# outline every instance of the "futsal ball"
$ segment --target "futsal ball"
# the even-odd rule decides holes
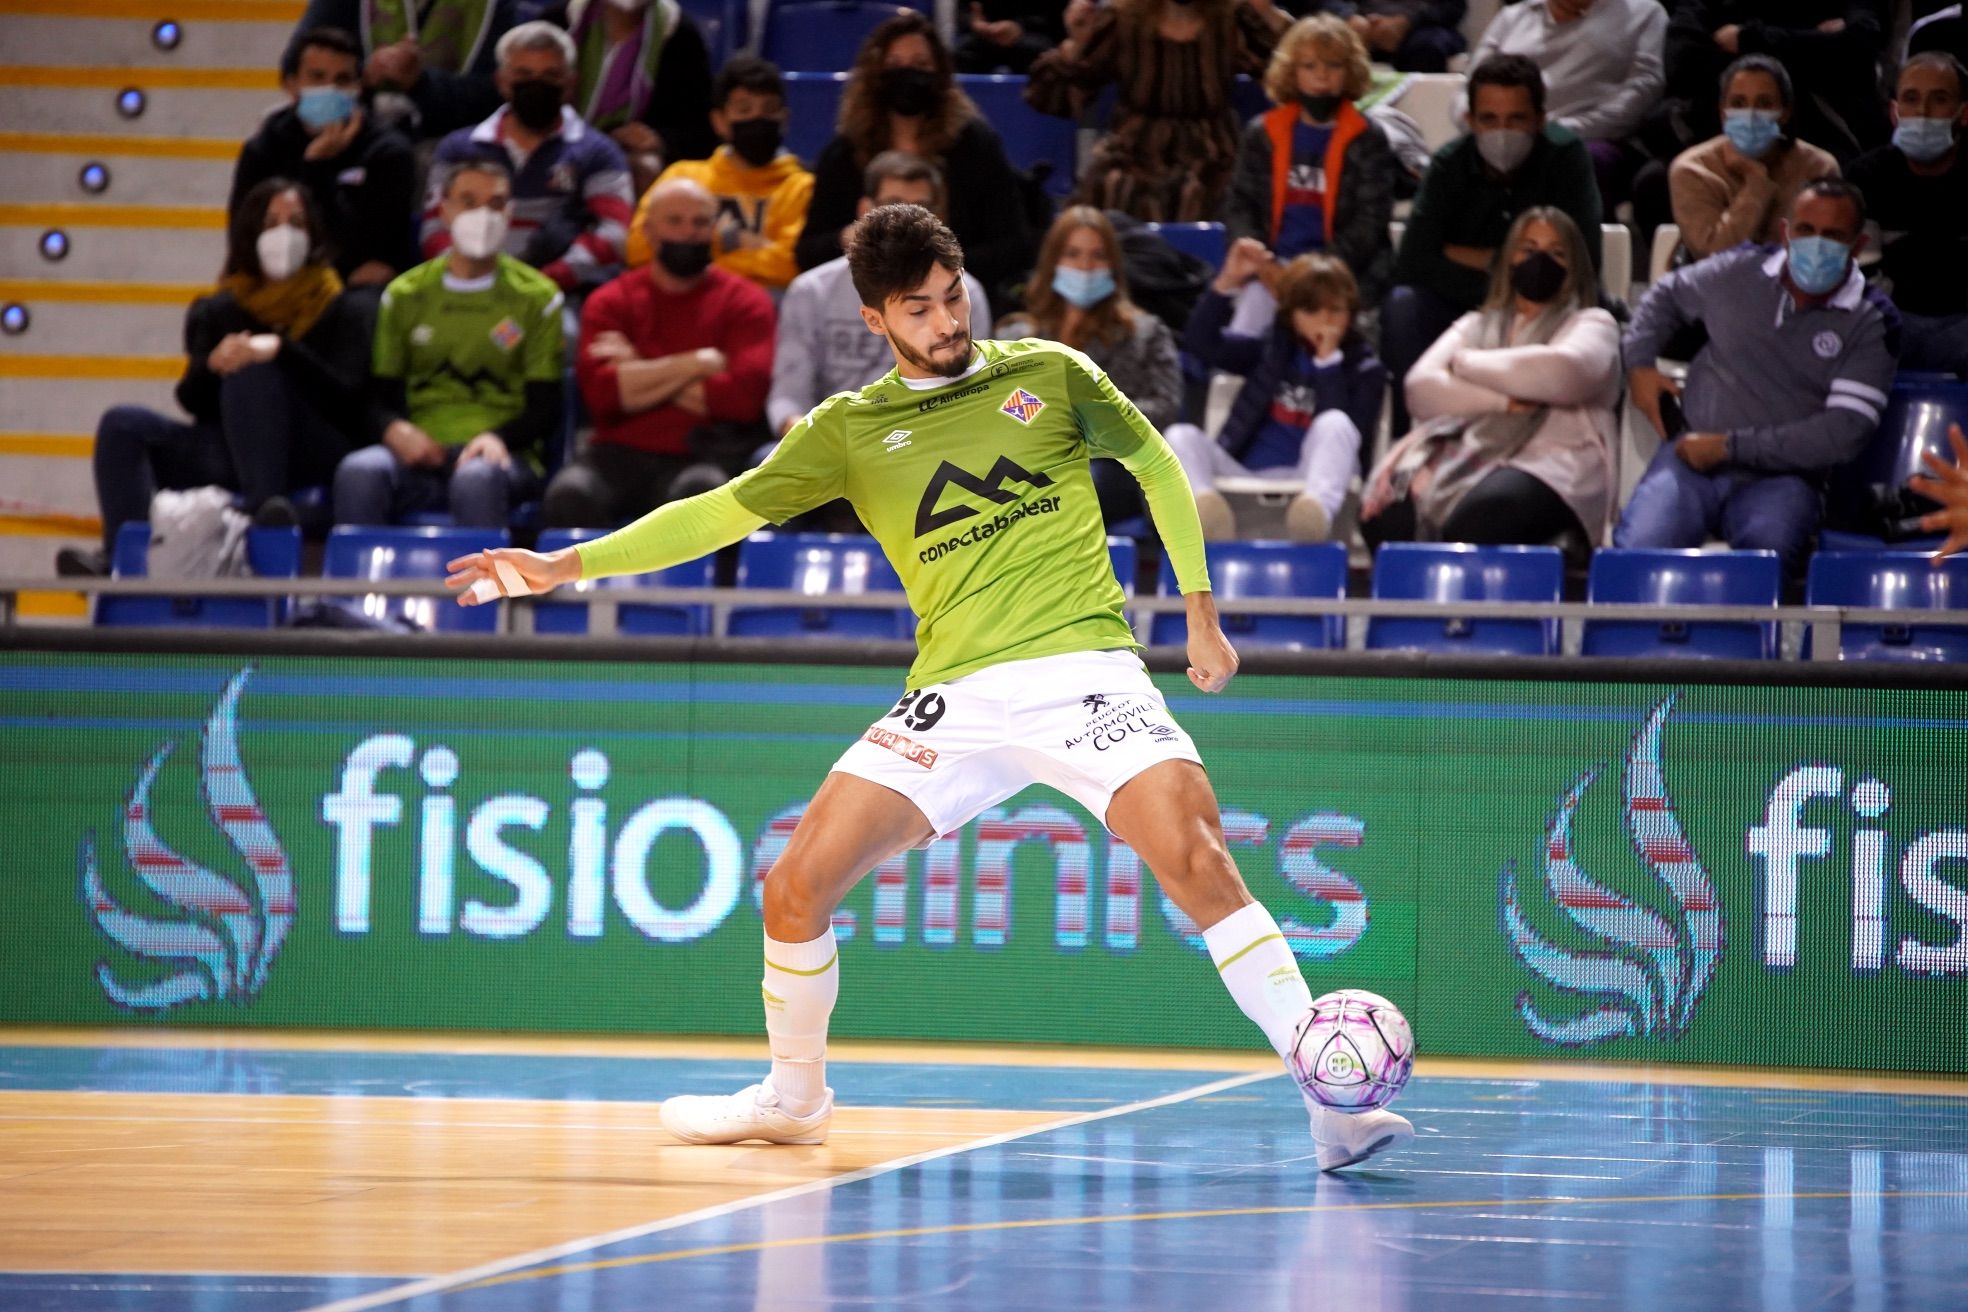
[[[1301,1087],[1324,1106],[1343,1113],[1360,1113],[1384,1106],[1398,1095],[1410,1075],[1415,1050],[1411,1029],[1403,1014],[1383,997],[1361,989],[1341,989],[1319,997],[1297,1030],[1290,1058],[1291,1071]]]

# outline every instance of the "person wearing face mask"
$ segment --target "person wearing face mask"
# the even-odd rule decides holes
[[[1467,83],[1468,131],[1437,151],[1425,172],[1396,258],[1393,288],[1383,304],[1381,350],[1391,374],[1400,379],[1456,319],[1484,302],[1491,284],[1494,258],[1511,224],[1529,207],[1546,206],[1564,211],[1581,233],[1595,270],[1599,261],[1602,209],[1591,157],[1575,132],[1546,120],[1542,73],[1525,55],[1491,55],[1471,72]],[[1393,399],[1394,432],[1406,432],[1408,420],[1403,389],[1396,387]]]
[[[1666,275],[1652,286],[1636,310],[1623,344],[1633,402],[1664,440],[1629,500],[1613,537],[1616,546],[1693,548],[1718,535],[1734,548],[1775,550],[1792,578],[1800,574],[1822,517],[1824,484],[1831,471],[1861,454],[1877,427],[1895,375],[1899,316],[1883,293],[1868,288],[1855,260],[1865,245],[1865,197],[1848,181],[1828,177],[1806,184],[1786,217],[1781,247],[1740,246]],[[1656,368],[1662,346],[1683,324],[1704,321],[1710,335],[1678,388]],[[1678,407],[1662,408],[1668,395],[1678,396]]]
[[[1902,368],[1952,372],[1968,378],[1968,167],[1962,163],[1961,141],[1968,127],[1963,68],[1950,54],[1933,51],[1912,56],[1899,73],[1892,110],[1895,125],[1892,142],[1853,161],[1849,175],[1864,194],[1881,243],[1880,282],[1902,315],[1904,335]]]
[[[1370,68],[1365,47],[1352,28],[1333,16],[1316,16],[1295,22],[1280,41],[1264,77],[1265,90],[1278,107],[1252,120],[1245,132],[1223,218],[1230,241],[1248,238],[1265,245],[1281,263],[1309,251],[1328,251],[1349,266],[1364,304],[1377,305],[1388,287],[1393,255],[1386,236],[1400,167],[1383,131],[1353,104],[1369,88]],[[1257,285],[1267,287],[1283,264],[1273,262]],[[1266,305],[1258,320],[1272,317]]]
[[[507,104],[474,128],[457,130],[440,142],[433,160],[421,231],[421,245],[427,260],[443,254],[453,240],[443,218],[442,181],[456,165],[468,159],[493,158],[503,162],[513,181],[504,252],[540,270],[570,295],[580,296],[619,272],[634,204],[627,163],[615,142],[588,124],[566,103],[573,86],[576,51],[567,33],[548,22],[536,21],[516,26],[498,41],[498,84]]]
[[[1082,166],[1077,198],[1090,205],[1118,210],[1142,221],[1212,221],[1218,218],[1238,154],[1238,122],[1230,95],[1238,74],[1261,78],[1289,18],[1270,0],[1114,0],[1097,8],[1083,2],[1067,9],[1067,39],[1033,63],[1024,98],[1036,111],[1075,119],[1110,85],[1117,93],[1110,124]]]
[[[1006,156],[1001,138],[955,81],[953,60],[930,18],[915,12],[905,12],[878,25],[863,43],[843,91],[836,134],[815,161],[812,198],[795,254],[800,271],[808,271],[843,255],[842,233],[855,222],[866,167],[880,153],[894,149],[930,160],[941,170],[947,187],[948,222],[966,249],[969,270],[995,297],[1022,279],[1032,264],[1033,240],[1021,200],[1021,182]]]
[[[681,161],[668,167],[659,180],[688,179],[698,183],[717,199],[719,215],[713,255],[718,267],[750,279],[769,292],[780,292],[798,273],[794,249],[805,224],[814,178],[782,145],[786,116],[784,78],[771,62],[741,54],[730,59],[719,72],[711,118],[723,145],[706,161]],[[640,201],[628,237],[627,262],[632,269],[646,264],[652,256],[645,234],[651,190]]]
[[[282,85],[293,103],[267,116],[243,147],[234,170],[228,213],[236,212],[246,195],[267,178],[286,177],[306,186],[316,204],[335,269],[350,287],[378,287],[418,261],[416,248],[403,218],[416,204],[415,163],[410,145],[394,132],[374,125],[361,103],[361,49],[352,36],[337,29],[318,29],[304,33],[281,67]]]
[[[309,32],[325,27],[356,35],[361,43],[363,85],[379,118],[417,141],[431,140],[485,118],[500,102],[495,82],[495,42],[517,22],[518,0],[308,0],[284,58],[292,60]]]
[[[1793,99],[1792,83],[1783,65],[1766,55],[1746,55],[1732,63],[1724,73],[1720,85],[1722,133],[1679,154],[1668,170],[1673,215],[1685,250],[1697,260],[1744,242],[1771,243],[1777,241],[1783,218],[1802,187],[1815,178],[1838,175],[1839,165],[1831,153],[1788,135]]]
[[[1024,296],[1025,310],[1006,317],[996,328],[997,339],[1040,338],[1068,345],[1090,357],[1156,428],[1168,432],[1178,417],[1182,398],[1182,377],[1174,335],[1162,319],[1139,308],[1129,297],[1120,241],[1111,221],[1099,209],[1075,205],[1062,212],[1046,235]],[[1110,525],[1142,514],[1138,485],[1115,460],[1095,459],[1091,468],[1103,518]]]
[[[1519,215],[1506,236],[1483,305],[1457,320],[1406,375],[1404,387],[1417,427],[1392,446],[1369,475],[1362,500],[1361,529],[1369,544],[1412,539],[1492,544],[1565,544],[1579,559],[1605,539],[1612,513],[1620,374],[1619,327],[1599,301],[1584,236],[1567,213],[1552,207],[1534,207]]]
[[[239,492],[244,509],[264,526],[290,526],[296,519],[287,493],[326,482],[343,455],[368,439],[367,412],[361,400],[367,384],[373,299],[350,296],[327,258],[319,216],[308,191],[292,180],[276,178],[260,182],[245,195],[229,220],[226,260],[216,292],[192,303],[185,323],[186,368],[174,394],[190,423],[134,405],[113,407],[100,420],[92,457],[104,534],[103,551],[64,547],[57,557],[57,571],[68,575],[107,574],[108,554],[123,523],[145,520],[155,492],[216,485]]]
[[[460,527],[506,527],[512,505],[538,495],[547,443],[558,439],[562,424],[563,293],[547,276],[504,253],[513,185],[503,163],[486,158],[453,164],[438,182],[443,218],[452,237],[445,254],[398,277],[385,289],[373,350],[372,425],[381,442],[348,455],[335,473],[333,499],[336,523],[387,524],[413,513],[448,512]]]
[[[648,265],[623,274],[591,296],[583,310],[576,374],[595,432],[583,452],[551,480],[543,507],[543,521],[550,527],[606,528],[667,503],[722,485],[769,437],[762,418],[771,375],[775,319],[771,298],[755,284],[712,263],[718,203],[702,185],[686,177],[660,181],[647,199],[644,231],[653,256]]]

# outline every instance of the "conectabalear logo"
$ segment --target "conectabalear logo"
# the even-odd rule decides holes
[[[1563,796],[1546,829],[1543,879],[1558,907],[1590,941],[1609,950],[1571,950],[1546,939],[1527,921],[1520,904],[1515,863],[1507,861],[1500,875],[1503,928],[1514,953],[1536,976],[1563,992],[1600,1002],[1583,1014],[1557,1019],[1541,1013],[1528,992],[1519,995],[1518,1008],[1532,1034],[1556,1044],[1580,1045],[1629,1036],[1682,1037],[1706,986],[1712,979],[1724,947],[1724,923],[1712,881],[1685,837],[1666,787],[1662,761],[1662,730],[1678,694],[1670,694],[1651,711],[1629,745],[1623,771],[1624,818],[1639,863],[1663,888],[1674,909],[1666,916],[1594,879],[1577,863],[1572,821],[1582,799],[1606,766],[1602,763],[1582,772]]]
[[[244,861],[251,879],[241,884],[180,856],[160,839],[152,825],[150,798],[153,783],[178,742],[160,744],[141,771],[124,809],[123,840],[128,862],[141,884],[178,914],[159,919],[127,909],[110,896],[99,873],[95,831],[85,834],[80,849],[82,895],[95,926],[111,941],[141,961],[171,966],[162,977],[127,983],[106,960],[97,963],[96,976],[109,999],[130,1009],[157,1011],[197,1001],[248,1001],[258,993],[295,917],[295,895],[288,860],[255,797],[242,764],[237,744],[237,705],[251,668],[234,675],[211,711],[202,731],[200,757],[201,794],[210,818]]]

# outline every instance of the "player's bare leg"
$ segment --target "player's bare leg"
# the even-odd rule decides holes
[[[765,888],[765,966],[762,986],[773,1071],[765,1082],[727,1096],[670,1098],[660,1112],[669,1132],[690,1143],[728,1143],[754,1139],[785,1143],[819,1143],[826,1138],[833,1097],[823,1080],[827,1024],[838,993],[839,969],[830,917],[841,900],[869,870],[935,836],[928,821],[913,802],[886,787],[840,771],[828,774],[767,877]]]
[[[1141,772],[1115,792],[1106,817],[1107,826],[1138,853],[1169,897],[1199,927],[1225,985],[1246,1015],[1259,1026],[1287,1066],[1298,1029],[1310,1015],[1311,997],[1288,942],[1267,910],[1251,896],[1226,848],[1216,798],[1205,771],[1191,761],[1164,761]],[[1414,1136],[1410,1122],[1385,1109],[1348,1116],[1320,1106],[1306,1094],[1320,1169],[1335,1170],[1405,1144]]]

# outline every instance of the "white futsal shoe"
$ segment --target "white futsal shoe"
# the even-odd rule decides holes
[[[778,1093],[765,1081],[730,1095],[670,1097],[661,1104],[660,1118],[666,1130],[684,1143],[696,1145],[737,1143],[754,1140],[782,1144],[815,1145],[826,1141],[833,1108],[833,1090],[826,1088],[821,1106],[806,1116],[793,1116],[780,1106]]]
[[[1360,1164],[1372,1157],[1404,1147],[1414,1139],[1414,1128],[1407,1119],[1384,1108],[1355,1114],[1347,1114],[1311,1104],[1308,1098],[1312,1134],[1317,1150],[1317,1162],[1321,1171],[1329,1172]]]

